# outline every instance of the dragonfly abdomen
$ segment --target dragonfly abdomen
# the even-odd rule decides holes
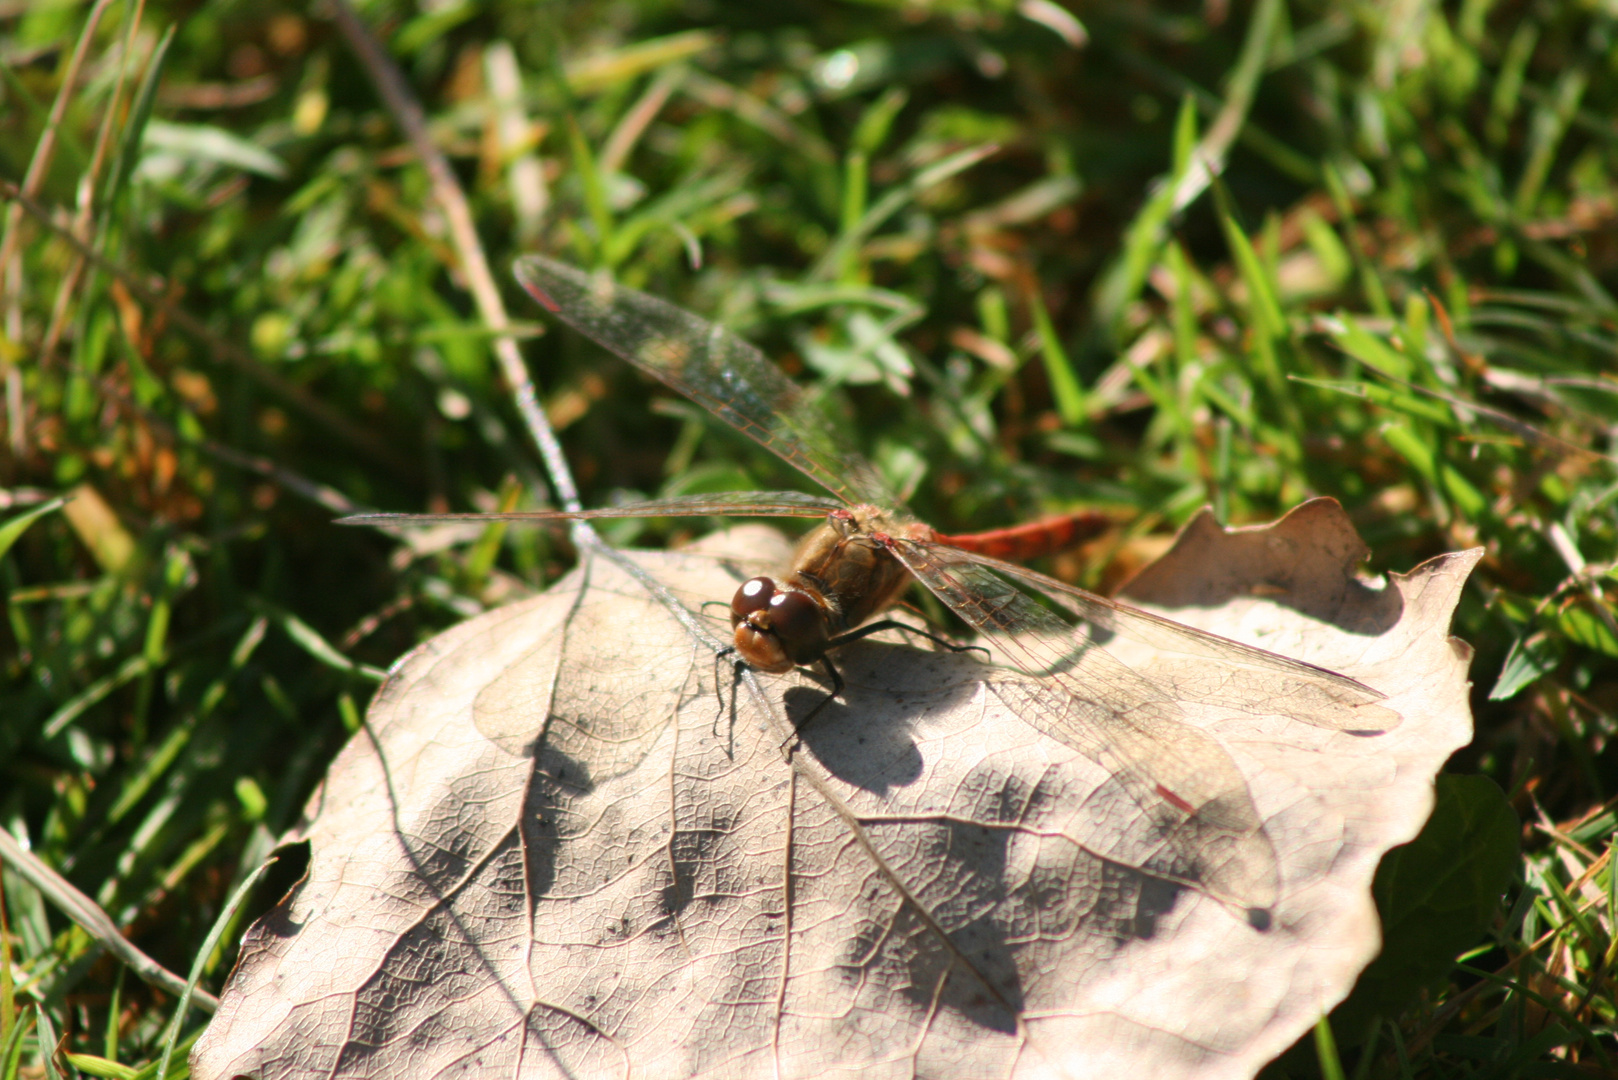
[[[938,542],[967,551],[1009,561],[1024,561],[1061,551],[1095,537],[1106,531],[1113,523],[1104,515],[1090,510],[1044,519],[1018,526],[978,533],[951,536],[939,534],[934,538]]]

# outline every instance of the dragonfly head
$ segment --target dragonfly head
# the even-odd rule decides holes
[[[818,660],[826,651],[829,641],[825,603],[809,592],[798,588],[780,589],[771,578],[760,576],[746,581],[737,591],[730,606],[736,651],[751,666],[769,673],[784,673],[796,666]]]

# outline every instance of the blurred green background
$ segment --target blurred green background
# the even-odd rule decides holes
[[[1404,571],[1440,551],[1486,547],[1454,626],[1472,645],[1478,739],[1450,767],[1494,782],[1446,782],[1416,896],[1383,882],[1384,915],[1438,955],[1378,968],[1334,1024],[1344,1066],[1366,1076],[1600,1075],[1614,1060],[1612,809],[1618,625],[1612,605],[1618,414],[1618,12],[1610,4],[1501,2],[1013,3],[445,2],[367,5],[346,29],[328,5],[0,3],[0,383],[0,582],[7,598],[0,708],[0,819],[160,962],[218,991],[242,928],[272,890],[230,915],[226,899],[289,825],[391,661],[441,628],[554,581],[572,560],[562,529],[422,533],[402,541],[330,525],[344,509],[459,510],[546,505],[550,490],[497,364],[489,295],[477,300],[463,233],[356,47],[385,51],[459,187],[545,409],[590,505],[655,494],[804,486],[784,465],[541,314],[509,277],[513,257],[534,250],[595,268],[738,329],[829,402],[847,434],[941,530],[967,531],[1079,506],[1115,514],[1118,530],[1054,570],[1104,588],[1154,553],[1203,504],[1234,525],[1266,521],[1314,494],[1341,499],[1373,551],[1368,572]],[[154,1074],[175,997],[135,981],[8,866],[0,975],[0,1078],[42,1075],[41,1041],[97,1075]],[[622,522],[606,532],[621,544],[676,541],[699,524]],[[1302,1047],[1276,1074],[1331,1072],[1336,1052]]]

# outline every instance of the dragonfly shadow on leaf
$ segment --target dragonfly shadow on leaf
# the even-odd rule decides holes
[[[957,712],[976,692],[985,672],[982,664],[970,655],[931,652],[913,647],[871,642],[840,649],[837,661],[848,685],[841,699],[826,700],[826,688],[805,686],[792,687],[782,698],[801,743],[834,777],[879,796],[922,780],[927,765],[915,734],[929,715]]]

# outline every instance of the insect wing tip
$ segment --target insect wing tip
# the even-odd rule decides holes
[[[554,314],[561,313],[561,304],[553,298],[542,283],[546,278],[556,276],[547,269],[547,260],[540,256],[530,255],[518,258],[513,265],[513,274],[522,287],[545,309]]]
[[[560,304],[552,298],[537,285],[529,281],[519,279],[527,292],[548,311],[553,314],[558,314],[561,310]]]

